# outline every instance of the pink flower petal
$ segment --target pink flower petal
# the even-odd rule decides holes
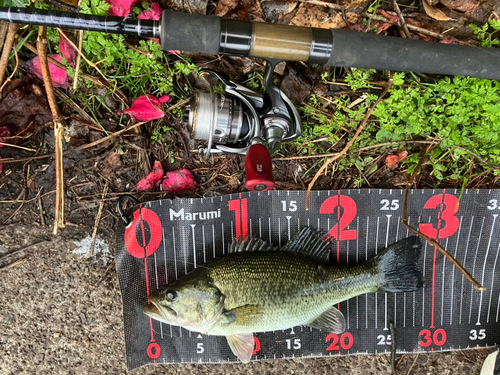
[[[162,8],[157,4],[152,2],[151,6],[151,10],[146,10],[142,12],[138,15],[138,19],[149,20],[154,20],[159,21],[162,13]],[[159,44],[161,44],[160,43],[159,39],[155,38],[150,38],[150,40],[152,40]]]
[[[198,185],[191,172],[184,168],[182,168],[177,170],[171,171],[167,173],[163,182],[162,187],[164,191],[174,193],[183,191],[189,189]]]
[[[138,0],[106,0],[106,2],[110,4],[109,13],[112,16],[125,17],[131,13],[131,11],[132,5]]]
[[[148,20],[154,20],[159,21],[162,13],[162,8],[157,4],[152,2],[151,6],[151,10],[146,10],[140,13],[137,18],[139,19]]]
[[[164,174],[163,167],[159,161],[155,161],[153,168],[146,176],[146,177],[138,182],[136,186],[136,191],[143,191],[150,190],[159,185],[160,181]]]
[[[398,167],[398,162],[402,161],[403,160],[408,156],[408,152],[406,151],[404,151],[395,155],[388,155],[385,160],[385,162],[386,166],[392,169],[394,169]]]
[[[141,122],[151,121],[152,120],[162,118],[165,114],[162,109],[162,104],[167,103],[170,99],[168,95],[163,96],[158,99],[151,94],[147,94],[139,97],[133,102],[131,108],[121,111],[116,112],[118,115],[127,114],[131,116],[134,119]]]
[[[68,79],[67,71],[54,65],[49,62],[49,71],[54,87],[58,87],[66,89],[69,88],[69,83]],[[33,59],[28,61],[26,64],[26,71],[30,74],[34,76],[38,79],[43,82],[43,78],[41,68],[40,59],[38,56]],[[61,61],[61,56],[57,54],[53,54],[49,56],[59,62]]]
[[[69,35],[66,31],[61,32],[60,30],[60,36],[59,47],[62,55],[66,61],[67,61],[70,66],[75,67],[76,51],[74,47],[71,44],[62,34],[66,35],[69,39]]]

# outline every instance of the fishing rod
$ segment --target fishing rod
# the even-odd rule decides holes
[[[199,92],[186,108],[184,119],[191,131],[193,138],[209,141],[205,153],[220,152],[246,155],[245,165],[247,174],[245,186],[248,190],[265,191],[273,188],[272,165],[269,154],[278,149],[281,143],[297,138],[301,133],[300,117],[292,102],[274,84],[272,74],[277,63],[281,61],[300,61],[331,66],[469,76],[473,77],[500,80],[500,49],[473,47],[429,42],[337,29],[324,29],[224,19],[219,17],[164,10],[159,21],[133,19],[128,17],[100,16],[30,8],[12,8],[0,7],[0,21],[111,33],[133,35],[145,38],[159,38],[163,50],[178,50],[215,55],[220,54],[262,58],[266,60],[264,77],[265,97],[210,70],[202,70],[202,74],[212,86],[217,81],[221,82],[225,91],[224,95],[214,93],[213,86],[210,93]]]

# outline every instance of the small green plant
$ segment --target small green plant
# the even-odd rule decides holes
[[[163,138],[166,133],[171,131],[173,129],[165,125],[160,125],[162,126],[157,126],[152,135],[151,138],[153,142],[153,143],[160,142]]]
[[[469,25],[470,27],[481,42],[483,47],[492,47],[500,43],[498,39],[493,39],[493,35],[500,31],[500,20],[491,19],[481,27],[473,24]],[[490,28],[494,30],[489,33]]]
[[[436,143],[431,155],[427,155],[427,164],[438,183],[443,180],[462,185],[475,175],[471,173],[474,158],[464,149],[472,151],[494,165],[500,165],[500,82],[474,78],[463,77],[443,78],[432,83],[422,83],[411,73],[396,73],[393,78],[394,84],[385,99],[376,108],[370,120],[353,146],[355,148],[390,142],[419,139],[431,140]],[[367,112],[378,96],[368,94],[366,100],[355,106],[350,105],[359,95],[351,97],[345,95],[322,99],[313,95],[301,109],[304,133],[296,142],[301,146],[302,153],[312,152],[319,153],[327,151],[317,140],[325,140],[333,145],[342,137],[351,138]],[[352,89],[366,88],[370,86],[369,79],[371,73],[360,70],[351,70],[346,80]],[[352,156],[340,160],[339,169],[355,166],[362,172],[372,164]],[[414,153],[404,160],[410,174],[419,162],[419,153]],[[356,179],[355,184],[363,184],[363,179]],[[409,146],[403,145],[399,148],[409,150]]]
[[[374,74],[376,70],[365,70],[361,69],[351,68],[348,73],[345,79],[351,89],[355,91],[362,88],[372,88],[373,86],[369,81],[370,75]]]

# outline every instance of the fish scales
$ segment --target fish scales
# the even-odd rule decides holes
[[[226,310],[232,310],[241,306],[252,305],[262,307],[259,315],[240,324],[237,321],[229,326],[225,324],[215,325],[208,333],[214,335],[225,335],[233,333],[252,332],[286,329],[294,326],[306,324],[335,304],[357,295],[378,290],[380,279],[370,263],[360,264],[354,267],[323,266],[303,256],[279,251],[277,252],[255,252],[231,254],[209,266],[200,270],[200,274],[209,277],[225,297],[224,306]]]

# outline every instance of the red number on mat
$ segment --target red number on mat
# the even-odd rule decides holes
[[[254,352],[253,350],[253,355],[257,354],[260,350],[261,349],[261,345],[260,340],[256,337],[254,337],[255,347]]]
[[[455,215],[459,208],[458,198],[452,195],[443,193],[444,194],[439,194],[432,197],[427,201],[424,207],[426,209],[436,209],[440,204],[444,204],[444,210],[442,208],[438,215],[438,228],[435,228],[432,223],[420,224],[420,228],[421,232],[432,238],[436,239],[440,238],[441,239],[449,237],[455,233],[458,229],[460,224],[459,220]],[[441,219],[445,222],[444,226],[441,226]]]
[[[357,238],[357,229],[347,230],[344,229],[355,219],[357,212],[357,206],[354,200],[347,196],[341,195],[337,195],[329,198],[324,201],[320,209],[320,214],[333,214],[335,209],[338,208],[338,216],[339,222],[328,232],[327,236],[331,236],[336,240],[353,240]],[[342,215],[340,213],[340,208],[344,209]]]
[[[442,346],[446,343],[447,337],[446,331],[444,329],[440,328],[441,329],[437,329],[432,335],[430,330],[426,329],[420,331],[419,336],[423,336],[423,340],[419,341],[420,346],[424,347],[428,347],[433,343],[438,346]]]
[[[327,351],[340,350],[340,348],[341,347],[346,350],[351,349],[353,345],[353,336],[349,332],[345,332],[340,336],[340,340],[338,335],[333,333],[328,335],[326,338],[327,342],[332,340],[333,338],[333,341],[327,349],[326,348]],[[340,341],[340,347],[339,346],[339,341]]]
[[[155,359],[159,357],[161,353],[161,349],[159,345],[156,343],[152,343],[148,346],[147,350],[148,356],[153,359]]]
[[[243,199],[241,200],[233,200],[228,202],[230,211],[235,211],[236,227],[236,238],[245,238],[248,234],[248,214],[247,199]]]

